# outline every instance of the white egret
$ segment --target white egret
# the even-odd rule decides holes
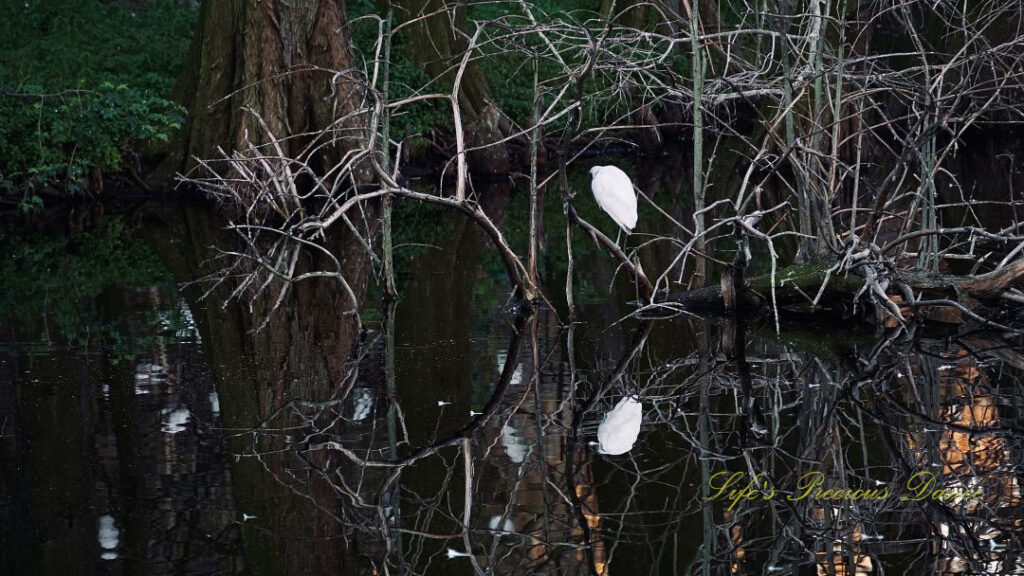
[[[501,532],[515,532],[515,525],[511,518],[506,517],[502,522],[502,516],[496,515],[490,518],[488,525],[489,529],[493,531],[499,531],[499,527]]]
[[[594,166],[589,170],[592,177],[592,190],[599,207],[607,213],[627,234],[631,233],[637,222],[637,198],[631,181],[627,174],[615,166]]]
[[[642,404],[635,398],[627,396],[620,400],[613,409],[606,413],[597,433],[598,441],[598,453],[612,455],[621,455],[632,449],[639,435],[642,419]]]

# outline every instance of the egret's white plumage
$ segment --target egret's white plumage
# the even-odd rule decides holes
[[[631,450],[637,439],[640,431],[642,419],[642,404],[636,399],[632,397],[625,397],[617,403],[615,407],[607,413],[598,428],[598,453],[613,455],[621,455]]]
[[[593,166],[590,171],[592,178],[592,189],[597,203],[627,234],[631,232],[637,223],[637,198],[631,181],[627,174],[615,166]]]

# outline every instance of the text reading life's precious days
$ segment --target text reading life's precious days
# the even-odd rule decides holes
[[[770,500],[776,497],[776,490],[769,485],[762,474],[751,478],[742,472],[720,472],[711,476],[707,483],[712,493],[705,499],[729,501],[730,511],[740,500]],[[887,486],[871,489],[825,488],[825,475],[818,472],[810,472],[799,478],[793,491],[789,493],[780,493],[786,500],[795,501],[807,499],[820,501],[865,500],[883,500],[894,495]],[[918,472],[909,478],[905,484],[906,492],[898,497],[902,501],[938,500],[948,502],[959,502],[982,499],[985,493],[979,488],[969,489],[937,488],[937,477],[929,472]]]

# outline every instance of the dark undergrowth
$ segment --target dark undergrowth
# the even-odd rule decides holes
[[[21,0],[0,3],[0,191],[5,202],[18,202],[25,211],[39,206],[46,195],[73,195],[100,190],[104,176],[134,170],[139,150],[146,144],[168,140],[183,120],[183,110],[170,100],[170,93],[195,26],[196,12],[189,4],[162,0],[131,3],[63,0]]]

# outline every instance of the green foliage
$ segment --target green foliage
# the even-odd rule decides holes
[[[36,86],[22,88],[21,96],[0,98],[0,153],[5,169],[0,184],[9,192],[16,192],[18,187],[36,190],[39,186],[59,184],[69,193],[76,193],[86,189],[89,171],[117,172],[122,169],[123,159],[141,143],[168,140],[172,132],[181,125],[184,112],[179,106],[149,91],[103,83],[94,90],[69,92],[53,95]]]
[[[86,343],[98,335],[118,335],[101,318],[88,301],[97,297],[109,286],[137,286],[171,282],[170,274],[145,243],[131,240],[121,220],[112,218],[96,230],[69,236],[56,236],[40,232],[21,232],[6,237],[0,247],[0,317],[10,318],[14,325],[29,330],[29,337],[47,340],[57,337],[73,342]]]
[[[90,171],[118,171],[124,168],[126,155],[147,143],[165,141],[182,122],[183,110],[168,99],[194,27],[195,11],[186,5],[165,0],[137,3],[60,0],[0,2],[0,193],[21,193],[31,200],[33,191],[47,184],[75,194],[85,187]]]

